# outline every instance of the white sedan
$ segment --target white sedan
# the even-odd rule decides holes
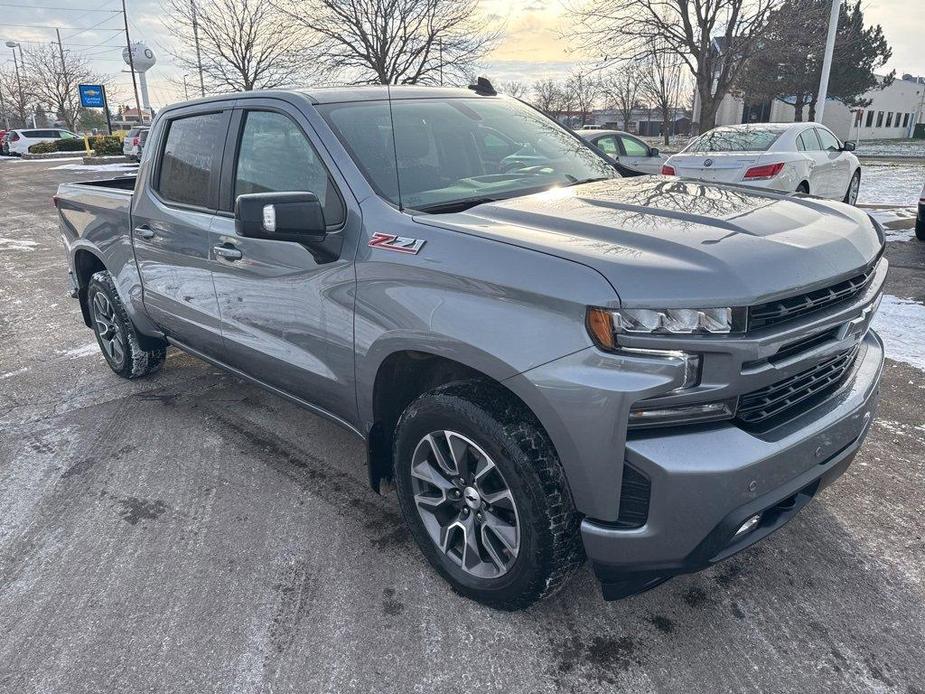
[[[854,204],[857,200],[861,177],[860,163],[852,152],[855,147],[853,142],[842,143],[828,128],[820,124],[802,122],[787,124],[755,124],[719,127],[709,131],[691,141],[681,152],[668,158],[662,168],[662,173],[713,182],[735,183],[778,191],[804,193]]]

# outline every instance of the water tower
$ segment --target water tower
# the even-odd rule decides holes
[[[138,76],[141,92],[142,104],[145,111],[151,112],[151,109],[146,78],[146,72],[156,64],[156,54],[143,42],[139,41],[131,44],[131,62],[130,64],[129,52],[128,48],[123,49],[122,53],[123,59],[127,65],[133,65],[134,69]]]

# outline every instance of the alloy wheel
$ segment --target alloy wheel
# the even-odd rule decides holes
[[[112,304],[106,295],[101,292],[96,292],[93,297],[93,318],[96,332],[104,351],[111,361],[117,367],[122,365],[124,361],[124,351],[122,341],[122,333]]]
[[[848,204],[854,205],[857,200],[859,192],[860,176],[854,175],[850,183],[848,195]]]
[[[416,446],[411,460],[411,480],[415,506],[428,534],[439,550],[465,572],[479,578],[496,578],[508,572],[516,560],[520,546],[520,524],[514,497],[498,467],[488,454],[474,442],[459,433],[441,429],[424,436]]]

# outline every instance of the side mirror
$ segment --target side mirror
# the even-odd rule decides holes
[[[843,151],[854,151],[856,148],[856,143],[853,141],[844,141],[842,148]]]
[[[273,192],[238,195],[235,206],[235,230],[242,237],[301,242],[322,240],[327,236],[322,205],[315,194],[310,192]]]
[[[655,157],[660,156],[660,152],[659,149],[655,148],[650,148],[649,152],[649,156],[651,157]]]

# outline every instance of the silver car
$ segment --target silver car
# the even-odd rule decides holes
[[[657,149],[649,146],[645,142],[629,133],[617,130],[590,129],[578,131],[578,135],[595,146],[610,158],[632,171],[644,174],[659,174],[666,158]]]

